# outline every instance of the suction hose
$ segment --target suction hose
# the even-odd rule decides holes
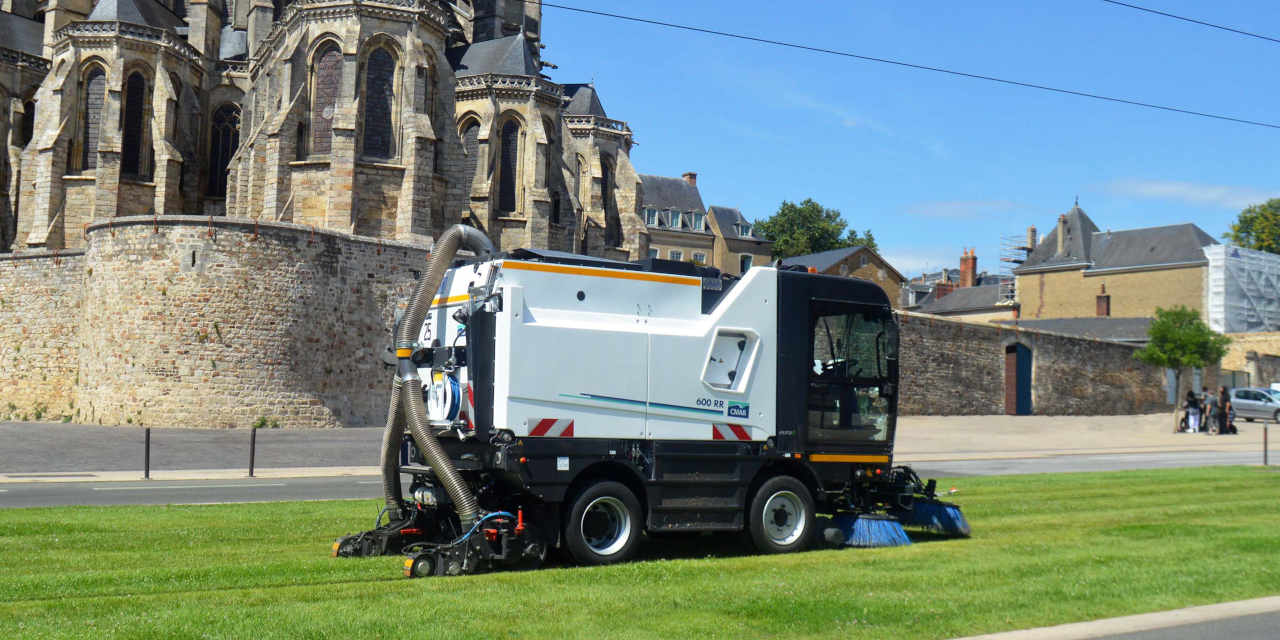
[[[466,248],[484,259],[494,253],[494,247],[485,234],[472,227],[456,224],[442,234],[431,253],[427,271],[416,284],[403,319],[396,329],[395,346],[398,363],[382,450],[383,483],[388,507],[397,514],[402,507],[398,465],[399,445],[406,422],[418,447],[453,501],[463,529],[469,529],[475,522],[479,511],[476,499],[455,468],[429,426],[417,367],[410,358],[432,303],[446,272],[460,248]]]
[[[390,403],[385,427],[380,461],[386,509],[393,521],[403,518],[403,503],[399,469],[399,453],[404,431],[404,423],[401,398],[403,382],[397,374],[393,380]]]

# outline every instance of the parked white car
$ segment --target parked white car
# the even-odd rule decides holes
[[[1280,393],[1270,389],[1260,388],[1236,388],[1231,390],[1231,403],[1237,417],[1243,418],[1247,421],[1252,421],[1256,419],[1280,422]]]

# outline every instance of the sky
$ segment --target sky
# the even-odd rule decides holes
[[[628,122],[636,141],[630,160],[639,173],[672,176],[695,170],[704,204],[739,207],[749,219],[769,218],[784,200],[812,199],[839,212],[852,229],[873,231],[883,255],[907,277],[945,266],[955,268],[965,248],[976,249],[979,270],[998,271],[1002,241],[1035,225],[1043,236],[1076,201],[1103,231],[1192,222],[1219,239],[1243,207],[1280,195],[1275,155],[1280,146],[1280,129],[1243,125],[566,11],[545,6],[543,20],[544,59],[559,66],[546,72],[555,82],[594,82],[609,117]],[[1174,20],[1094,0],[1033,1],[865,0],[795,3],[715,0],[554,0],[559,4],[665,21],[1241,118],[1280,124],[1280,44]],[[1128,0],[1133,4],[1280,38],[1280,4],[1271,0]]]

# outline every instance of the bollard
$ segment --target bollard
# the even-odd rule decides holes
[[[150,454],[151,432],[151,428],[145,428],[144,451],[144,479],[150,479]]]
[[[1269,466],[1269,425],[1264,425],[1264,466]]]
[[[253,427],[251,430],[251,434],[248,477],[254,477],[255,455],[256,447],[256,436],[257,428]]]

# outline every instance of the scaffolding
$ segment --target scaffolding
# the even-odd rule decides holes
[[[1011,305],[1016,303],[1016,279],[1013,271],[1025,262],[1034,247],[1029,246],[1028,237],[1023,235],[1006,235],[1001,237],[999,280],[999,295],[998,304]]]
[[[1206,296],[1208,323],[1213,330],[1225,333],[1280,331],[1280,255],[1220,244],[1205,247],[1204,252],[1208,262]]]

